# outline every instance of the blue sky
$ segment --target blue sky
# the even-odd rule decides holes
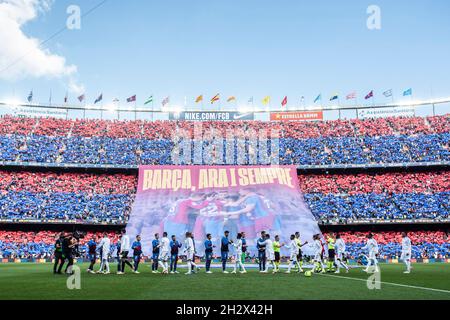
[[[174,104],[183,104],[186,95],[189,105],[200,93],[209,98],[220,92],[223,98],[233,95],[245,103],[253,95],[258,102],[266,95],[272,96],[272,104],[278,104],[286,94],[293,105],[304,95],[309,105],[320,92],[327,98],[336,91],[343,97],[350,92],[357,91],[361,100],[371,89],[375,90],[375,102],[388,102],[381,93],[391,87],[399,100],[403,91],[412,86],[415,99],[425,99],[450,96],[450,20],[448,16],[450,2],[445,0],[423,1],[400,0],[342,1],[205,0],[125,1],[110,0],[82,20],[82,30],[65,31],[45,45],[45,49],[54,54],[65,58],[67,65],[76,66],[77,70],[70,78],[84,87],[90,103],[102,92],[106,103],[117,97],[122,100],[137,93],[139,105],[152,93],[158,102],[169,94]],[[24,101],[32,88],[35,101],[47,102],[50,90],[54,104],[62,101],[69,85],[69,77],[35,76],[31,74],[16,79],[0,78],[0,100],[14,95]],[[83,14],[100,0],[56,0],[49,9],[23,25],[22,30],[26,36],[45,40],[64,25],[67,19],[66,8],[72,4],[79,5]],[[374,4],[381,8],[381,30],[370,30],[366,28],[367,7]],[[70,102],[75,103],[75,92],[69,92]]]

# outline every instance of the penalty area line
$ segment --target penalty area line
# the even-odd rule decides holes
[[[443,293],[450,294],[450,291],[448,290],[431,288],[416,286],[402,284],[387,282],[380,281],[379,283],[387,285],[417,289],[422,290],[433,291]],[[336,278],[347,279],[351,280],[362,281],[367,282],[367,279],[354,278],[350,277],[341,276],[335,275],[320,274],[318,275],[327,277]]]

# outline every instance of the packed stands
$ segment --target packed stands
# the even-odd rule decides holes
[[[79,174],[67,173],[60,174],[50,173],[9,172],[0,170],[0,220],[16,222],[36,221],[47,222],[58,222],[76,221],[82,223],[98,223],[121,224],[126,223],[131,210],[131,205],[133,201],[137,182],[135,176],[118,174],[112,175]]]
[[[341,175],[299,175],[300,187],[311,210],[320,222],[327,224],[332,223],[348,223],[366,221],[375,222],[379,221],[428,220],[442,221],[450,218],[450,171],[427,173],[400,173]],[[44,173],[0,171],[0,221],[43,221],[52,222],[77,221],[81,223],[101,223],[122,224],[127,222],[136,191],[137,175],[112,174]]]
[[[404,163],[450,161],[450,121],[447,115],[425,118],[396,118],[357,120],[341,120],[317,122],[264,122],[260,121],[234,122],[211,122],[197,123],[185,121],[158,121],[152,122],[140,121],[72,120],[48,119],[22,119],[10,117],[0,118],[0,161],[49,163],[111,165],[174,164],[171,154],[178,142],[174,137],[193,138],[196,133],[208,136],[225,137],[231,131],[235,138],[231,146],[236,149],[243,137],[248,150],[248,137],[254,137],[253,132],[267,131],[262,135],[276,140],[279,145],[280,164],[314,165]],[[208,151],[205,144],[203,148],[204,157],[202,163],[195,164],[204,164]],[[264,163],[262,159],[258,157],[258,163]],[[227,152],[225,144],[223,153]],[[234,162],[238,162],[235,154]]]
[[[324,223],[348,223],[362,221],[376,222],[386,220],[394,221],[409,220],[428,220],[441,221],[450,218],[450,173],[446,171],[427,173],[402,173],[343,175],[308,175],[299,177],[301,188],[305,194],[305,199],[314,215]]]

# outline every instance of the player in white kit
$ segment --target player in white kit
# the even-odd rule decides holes
[[[283,245],[290,250],[290,261],[288,266],[288,270],[285,273],[289,274],[290,273],[293,266],[295,265],[297,266],[299,271],[297,272],[301,272],[301,268],[297,258],[299,250],[295,235],[291,235],[290,238],[290,243],[287,245]]]
[[[368,263],[366,269],[364,269],[365,272],[369,272],[372,265],[373,263],[374,268],[374,272],[379,272],[378,265],[377,257],[376,257],[379,252],[379,250],[378,245],[376,241],[373,237],[373,234],[370,233],[368,236],[368,240],[366,244],[362,249],[364,250],[368,250]]]
[[[192,235],[190,232],[186,232],[185,247],[184,251],[185,249],[187,260],[187,265],[188,271],[185,275],[189,275],[193,273],[193,270],[197,270],[197,266],[194,262],[195,249],[194,244],[192,237]]]
[[[258,241],[259,244],[265,246],[265,249],[266,259],[268,263],[266,265],[266,269],[260,272],[263,273],[267,273],[269,268],[269,264],[271,264],[273,268],[273,273],[277,273],[278,269],[275,263],[275,254],[272,240],[270,239],[270,235],[266,233],[265,237],[265,241]]]
[[[408,237],[406,232],[402,232],[402,250],[400,259],[405,263],[407,269],[404,273],[408,274],[411,270],[411,262],[412,250],[412,246],[410,238]]]
[[[335,262],[337,266],[337,270],[335,272],[336,274],[340,273],[340,269],[341,267],[345,268],[347,273],[349,272],[349,268],[344,262],[344,256],[346,252],[346,246],[344,241],[340,236],[338,233],[336,236],[336,240],[335,244],[336,252]]]
[[[234,243],[231,244],[235,247],[235,257],[234,255],[235,260],[235,264],[234,269],[231,273],[236,274],[237,272],[238,266],[241,270],[240,273],[246,273],[246,270],[243,263],[242,262],[242,253],[243,255],[242,246],[243,246],[242,235],[243,234],[239,233],[237,235],[237,241]]]
[[[100,273],[109,274],[110,272],[108,258],[110,250],[111,244],[110,240],[107,233],[104,233],[103,237],[100,242],[98,246],[99,250],[101,250],[102,254],[102,257],[99,271],[96,273]],[[106,270],[104,272],[103,268],[104,269]]]
[[[168,267],[169,269],[168,261],[170,258],[170,250],[171,252],[170,245],[170,241],[168,237],[167,236],[167,232],[163,232],[163,236],[159,243],[158,247],[160,250],[159,258],[158,259],[158,263],[163,269],[162,275],[163,274],[168,274]]]
[[[320,239],[320,236],[321,235],[317,234],[313,236],[314,261],[313,259],[314,265],[314,266],[312,270],[314,272],[318,272],[325,273],[325,267],[322,259],[323,247],[322,243]]]

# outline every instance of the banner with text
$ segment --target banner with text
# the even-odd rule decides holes
[[[415,117],[415,111],[414,107],[384,107],[382,108],[374,108],[362,109],[358,109],[358,119],[376,118],[399,117]]]
[[[139,234],[142,238],[142,246],[145,254],[150,254],[155,233],[167,232],[169,236],[175,235],[180,243],[184,243],[185,233],[189,231],[194,233],[197,253],[201,257],[204,253],[204,242],[209,232],[218,251],[220,247],[220,240],[225,230],[230,231],[230,239],[236,239],[237,232],[245,232],[249,252],[256,255],[256,240],[262,230],[267,231],[273,240],[275,235],[279,235],[282,243],[289,243],[289,237],[297,231],[301,232],[301,240],[312,242],[312,234],[319,234],[320,230],[316,221],[306,204],[300,190],[295,166],[142,166],[139,170],[139,178],[137,194],[127,226],[127,232],[132,238]],[[288,249],[282,249],[286,254]]]
[[[309,112],[306,111],[302,112],[271,112],[270,117],[271,121],[306,121],[323,120],[323,112],[321,111],[313,111]]]
[[[185,112],[175,113],[169,113],[169,119],[172,120],[198,121],[242,121],[246,120],[246,121],[255,119],[254,113],[250,112],[249,113],[231,112],[224,111],[222,112],[216,111],[194,112],[189,112]]]

